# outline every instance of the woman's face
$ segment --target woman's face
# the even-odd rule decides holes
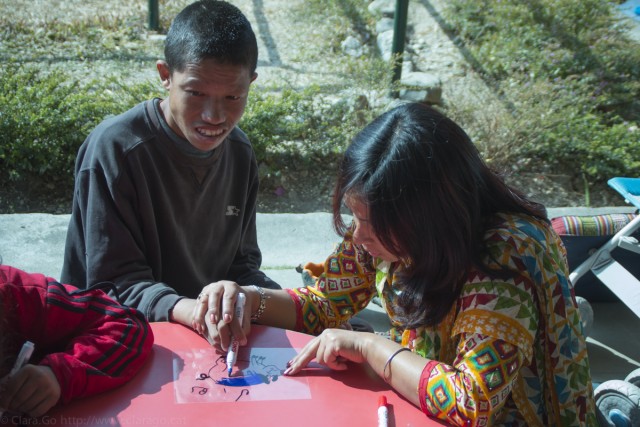
[[[353,215],[355,225],[355,229],[353,233],[353,243],[363,246],[366,251],[375,258],[379,258],[388,262],[394,262],[399,260],[398,256],[388,251],[378,239],[374,232],[369,219],[369,211],[368,206],[356,198],[348,197],[345,201],[345,205],[350,209]]]

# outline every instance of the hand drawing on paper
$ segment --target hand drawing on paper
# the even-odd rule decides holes
[[[253,355],[250,361],[250,368],[242,372],[241,375],[233,377],[225,377],[218,379],[210,375],[220,363],[224,363],[225,359],[221,356],[217,359],[215,364],[209,369],[208,373],[201,373],[197,379],[202,381],[211,380],[218,385],[241,388],[240,392],[235,400],[237,401],[244,395],[249,395],[250,393],[248,386],[262,384],[267,384],[277,380],[283,371],[274,365],[266,365],[265,362],[266,357]],[[208,390],[208,386],[192,386],[192,393],[197,391],[201,395],[206,394]]]
[[[177,403],[218,402],[235,402],[241,400],[253,400],[310,399],[310,391],[305,377],[287,377],[281,375],[287,363],[296,353],[295,349],[277,348],[245,348],[240,351],[237,363],[238,371],[227,377],[227,369],[224,356],[217,355],[213,349],[203,349],[191,351],[178,352],[174,361],[174,390]],[[184,369],[176,369],[180,365]]]

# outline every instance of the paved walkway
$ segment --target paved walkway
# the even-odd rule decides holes
[[[331,213],[308,213],[306,214],[257,214],[258,243],[263,253],[263,270],[275,281],[288,288],[300,286],[302,282],[299,274],[295,271],[295,267],[308,261],[323,261],[339,241],[331,225]],[[0,254],[4,263],[27,271],[43,273],[55,278],[60,278],[66,232],[70,215],[33,214],[10,214],[0,215]],[[608,212],[632,211],[628,206],[596,209],[582,208],[558,208],[549,210],[551,217],[569,214],[587,215]],[[387,320],[377,305],[372,304],[361,316],[371,321],[377,330],[385,330],[388,326]]]
[[[307,213],[305,214],[257,214],[258,241],[263,254],[263,269],[275,280],[288,288],[301,284],[299,276],[295,271],[295,266],[308,261],[323,261],[338,241],[331,224],[331,213]],[[32,213],[30,214],[8,214],[0,215],[0,255],[5,263],[30,271],[38,271],[57,278],[60,274],[67,226],[70,215],[59,215]],[[630,212],[634,209],[627,207],[613,207],[609,208],[549,208],[550,217],[554,217],[569,214],[588,215],[607,212]]]
[[[301,282],[299,275],[295,271],[295,266],[308,261],[323,261],[338,241],[331,224],[331,213],[308,213],[306,214],[257,214],[258,241],[263,254],[263,268],[269,276],[286,287],[298,286]],[[41,272],[56,278],[60,275],[67,226],[70,215],[33,214],[10,214],[0,215],[0,254],[4,263],[30,271]],[[551,217],[569,214],[586,215],[607,212],[629,212],[633,210],[627,207],[597,208],[557,208],[549,210]]]

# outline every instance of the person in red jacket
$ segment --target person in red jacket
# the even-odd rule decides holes
[[[151,352],[153,341],[153,333],[146,319],[137,310],[122,305],[97,288],[83,290],[60,283],[54,279],[40,274],[31,274],[6,265],[0,265],[0,410],[37,417],[42,416],[58,403],[65,404],[74,399],[93,395],[119,386],[131,379],[139,370]],[[35,349],[28,363],[12,375],[9,375],[21,347],[27,340],[35,344]]]

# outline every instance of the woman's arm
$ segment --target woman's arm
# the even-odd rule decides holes
[[[340,327],[365,308],[376,294],[375,282],[376,272],[371,256],[361,248],[353,244],[351,235],[347,234],[334,252],[324,262],[323,271],[312,286],[296,288],[287,290],[296,308],[296,316],[295,330],[318,336],[324,329]]]
[[[347,370],[347,362],[366,363],[381,377],[408,400],[419,407],[418,387],[421,374],[429,360],[410,351],[403,351],[400,345],[384,337],[371,333],[356,332],[339,329],[328,329],[308,343],[289,363],[284,375],[294,375],[298,373],[312,360],[336,370]]]
[[[348,369],[347,362],[366,363],[398,392],[428,415],[445,421],[453,425],[476,425],[476,421],[491,420],[507,399],[513,383],[522,364],[523,355],[516,347],[503,341],[475,334],[466,335],[458,348],[459,352],[455,362],[451,365],[428,359],[410,351],[405,351],[395,342],[374,334],[333,329],[328,329],[305,346],[298,355],[290,361],[285,375],[293,375],[299,372],[312,360],[336,370]],[[487,357],[487,355],[499,355],[499,357]]]
[[[234,282],[226,281],[215,282],[205,287],[191,312],[184,302],[186,316],[191,316],[193,328],[201,334],[207,334],[207,338],[214,347],[224,351],[229,344],[231,333],[242,342],[249,330],[251,321],[270,326],[299,331],[316,335],[325,329],[340,326],[364,308],[375,295],[375,270],[371,264],[371,257],[353,245],[349,237],[345,237],[334,253],[325,260],[324,272],[314,285],[295,289],[276,290],[261,288],[262,294],[253,286],[240,286]],[[247,296],[247,307],[250,307],[251,317],[245,315],[245,322],[241,332],[239,323],[232,321],[236,299],[239,292],[244,292]],[[313,312],[312,316],[302,316],[303,312]],[[183,306],[179,303],[174,310],[174,316],[177,312],[176,309]],[[313,318],[313,323],[307,320]]]

